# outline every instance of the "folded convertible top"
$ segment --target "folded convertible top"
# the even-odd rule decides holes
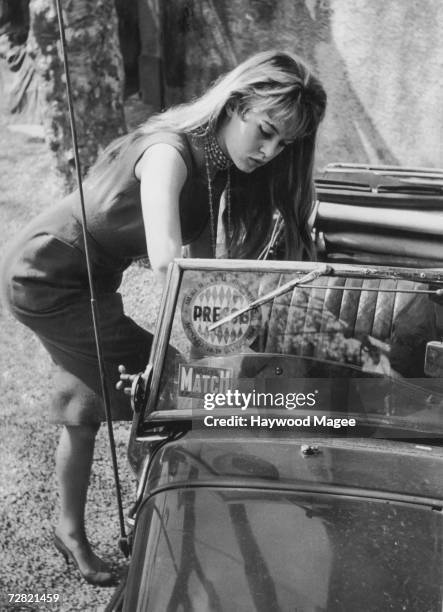
[[[317,175],[315,180],[318,198],[322,201],[360,205],[384,206],[388,204],[392,207],[425,209],[429,208],[443,210],[443,170],[423,168],[412,168],[393,166],[376,166],[357,164],[334,163],[329,165]]]
[[[317,211],[315,226],[320,259],[333,262],[390,265],[401,265],[417,267],[443,267],[443,170],[436,169],[335,163],[327,166],[316,178]]]

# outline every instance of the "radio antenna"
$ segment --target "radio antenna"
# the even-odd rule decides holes
[[[76,172],[77,183],[81,208],[82,230],[90,296],[92,318],[102,394],[105,411],[114,477],[117,500],[120,531],[120,548],[127,557],[129,552],[125,527],[119,475],[109,395],[106,383],[104,362],[101,343],[99,317],[91,264],[88,241],[86,211],[82,183],[77,134],[74,110],[67,49],[64,24],[61,5],[61,0],[56,0],[56,4],[64,68],[70,125]]]

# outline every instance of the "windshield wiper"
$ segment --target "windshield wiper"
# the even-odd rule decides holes
[[[253,309],[262,305],[287,292],[296,286],[301,284],[305,284],[313,281],[322,276],[333,274],[333,269],[330,265],[324,264],[319,266],[307,274],[301,277],[293,279],[268,293],[251,302],[244,307],[230,314],[209,326],[207,330],[211,331],[241,315],[248,312]]]

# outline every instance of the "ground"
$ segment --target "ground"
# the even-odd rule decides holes
[[[54,548],[51,541],[54,517],[58,502],[54,474],[54,453],[60,428],[47,422],[46,415],[51,389],[51,364],[46,352],[32,333],[13,319],[1,305],[0,310],[0,373],[1,377],[0,444],[0,486],[2,501],[0,512],[1,535],[0,540],[0,610],[25,609],[8,607],[8,593],[59,593],[62,602],[60,606],[25,608],[38,610],[102,610],[114,590],[88,586],[73,568],[66,568],[64,561]],[[2,185],[0,193],[0,226],[2,230],[0,257],[7,241],[26,221],[61,197],[56,182],[51,176],[49,153],[42,139],[29,133],[8,130],[6,118],[0,116],[0,173]],[[87,526],[90,537],[100,554],[113,562],[115,567],[123,567],[126,561],[118,549],[119,525],[106,427],[99,432],[87,510]],[[150,329],[155,325],[161,289],[155,285],[149,270],[135,265],[126,274],[122,290],[128,312],[141,324]],[[116,424],[115,433],[122,485],[125,513],[134,500],[135,482],[126,461],[126,446],[130,424]],[[144,111],[134,102],[128,105],[131,122],[142,120]]]

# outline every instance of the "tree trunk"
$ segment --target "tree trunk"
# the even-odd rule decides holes
[[[99,152],[112,140],[126,131],[123,106],[124,72],[118,37],[118,26],[114,3],[108,0],[62,0],[70,72],[82,175],[89,169],[96,159]],[[68,191],[75,185],[75,169],[64,74],[55,0],[30,0],[30,31],[28,39],[28,52],[34,61],[37,73],[40,77],[43,103],[42,118],[46,139],[54,157],[56,170]]]

